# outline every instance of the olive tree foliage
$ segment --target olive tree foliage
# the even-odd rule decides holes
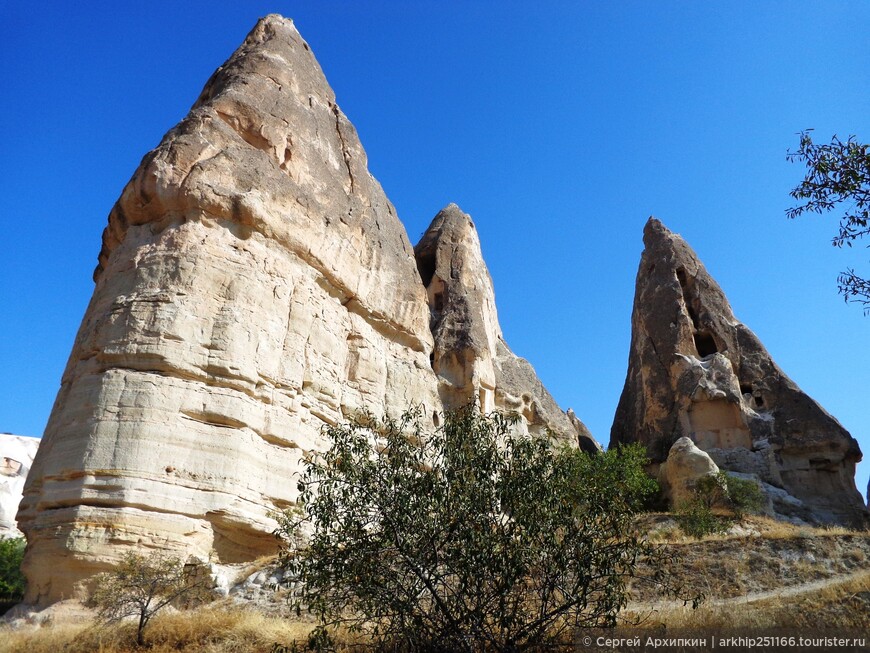
[[[465,651],[520,651],[558,639],[579,628],[614,626],[627,600],[627,581],[640,575],[641,562],[651,563],[647,581],[669,587],[664,550],[651,545],[633,526],[633,516],[656,487],[643,470],[646,457],[641,447],[627,447],[591,457],[577,448],[554,448],[547,439],[516,435],[510,428],[512,420],[499,414],[482,415],[473,404],[447,416],[435,432],[425,432],[417,412],[409,412],[399,420],[363,420],[324,429],[331,446],[321,457],[308,461],[299,485],[303,510],[280,514],[277,534],[283,542],[282,562],[295,608],[316,614],[320,625],[312,634],[312,642],[328,643],[331,628],[340,625],[366,634],[374,649]]]
[[[787,160],[794,162],[806,162],[807,170],[804,180],[789,194],[800,203],[786,212],[788,218],[794,218],[808,212],[823,214],[843,206],[846,210],[840,218],[838,233],[832,240],[832,244],[840,248],[844,245],[851,247],[853,242],[870,234],[870,145],[859,143],[853,135],[844,142],[834,135],[830,143],[817,144],[812,141],[811,129],[800,133],[800,146],[796,152],[788,151]],[[838,275],[838,288],[845,300],[862,304],[866,314],[870,312],[870,280],[857,275],[852,267]]]
[[[94,587],[87,604],[97,609],[98,618],[107,623],[113,623],[128,617],[137,617],[136,641],[140,646],[144,643],[143,632],[153,616],[167,606],[189,607],[203,603],[213,598],[213,581],[207,565],[194,559],[184,563],[179,557],[169,557],[158,554],[143,556],[129,551],[114,570],[97,575],[94,579]]]

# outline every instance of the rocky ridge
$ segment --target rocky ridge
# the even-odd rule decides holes
[[[275,551],[271,511],[295,505],[301,460],[324,447],[321,429],[365,410],[396,415],[415,404],[436,421],[440,412],[476,396],[485,407],[517,408],[530,431],[553,430],[563,438],[593,446],[594,441],[576,417],[560,411],[526,362],[512,355],[500,334],[491,284],[470,219],[451,206],[414,251],[394,209],[367,168],[365,152],[308,46],[290,21],[273,14],[261,20],[230,59],[214,73],[191,110],[142,161],[109,216],[94,277],[95,290],[79,330],[43,440],[26,484],[18,520],[29,541],[24,566],[28,582],[27,602],[45,604],[80,594],[89,577],[111,566],[130,548],[213,557],[221,564],[237,564]],[[446,305],[439,308],[432,284],[435,271],[449,292]],[[420,275],[434,259],[433,276],[424,284]]]
[[[855,485],[855,464],[862,459],[858,443],[841,425],[782,372],[750,329],[736,319],[725,295],[683,239],[670,231],[659,221],[651,217],[644,230],[644,249],[637,275],[628,370],[611,433],[610,445],[639,441],[644,443],[657,465],[666,460],[673,444],[685,435],[722,469],[758,479],[779,516],[808,522],[866,526],[869,515]]]

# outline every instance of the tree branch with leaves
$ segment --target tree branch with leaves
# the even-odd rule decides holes
[[[835,247],[852,247],[853,242],[870,234],[870,145],[859,143],[854,135],[842,142],[835,134],[829,144],[817,144],[813,142],[810,129],[800,133],[800,146],[796,152],[789,151],[786,157],[788,161],[806,163],[807,171],[804,180],[790,192],[791,196],[800,203],[795,207],[786,210],[787,217],[793,219],[808,212],[823,214],[845,206],[845,212],[840,219],[837,235],[831,240]],[[870,313],[870,281],[857,275],[852,267],[838,275],[838,289],[846,301],[862,304],[866,313]]]

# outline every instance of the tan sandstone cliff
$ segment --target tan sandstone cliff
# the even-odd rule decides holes
[[[759,480],[778,516],[814,522],[865,526],[869,516],[855,485],[855,464],[862,459],[858,443],[842,426],[781,371],[753,332],[735,318],[727,298],[683,239],[670,231],[659,221],[651,217],[644,230],[644,249],[637,275],[628,370],[611,433],[610,444],[643,441],[657,464],[665,461],[672,445],[682,436],[687,436],[723,470],[751,475]]]
[[[29,541],[25,562],[29,602],[45,604],[78,593],[87,578],[118,560],[130,548],[189,553],[227,563],[253,559],[276,548],[270,511],[293,505],[301,459],[324,446],[320,430],[363,409],[396,415],[417,404],[431,417],[469,397],[481,396],[486,406],[517,407],[533,430],[551,427],[570,439],[589,438],[584,426],[558,409],[528,364],[509,353],[497,325],[492,289],[473,229],[457,236],[471,256],[452,298],[467,292],[466,305],[487,301],[462,327],[480,347],[462,348],[451,339],[440,350],[433,335],[433,293],[421,279],[413,249],[395,211],[367,167],[365,152],[310,50],[291,22],[274,14],[261,20],[236,52],[213,74],[190,113],[145,157],[110,214],[94,278],[96,286],[69,359],[44,437],[26,486],[18,520]],[[443,362],[454,355],[462,356],[472,375],[456,379],[456,367]],[[487,281],[487,287],[461,285],[469,279]]]

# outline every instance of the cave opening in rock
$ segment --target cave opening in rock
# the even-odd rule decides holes
[[[699,326],[699,320],[697,312],[691,304],[692,303],[687,303],[686,308],[693,325],[697,329]]]
[[[420,275],[424,287],[428,287],[435,272],[436,266],[436,258],[434,250],[430,251],[424,251],[417,254],[416,262],[418,271]]]
[[[714,338],[709,332],[703,331],[698,331],[694,333],[694,342],[699,355],[701,358],[712,355],[719,351]]]
[[[443,310],[444,306],[444,292],[439,292],[434,294],[433,301],[433,306],[434,310],[439,312]]]

